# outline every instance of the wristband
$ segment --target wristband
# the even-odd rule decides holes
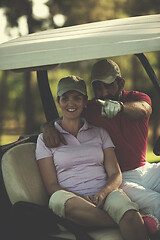
[[[119,101],[120,106],[121,104],[121,108],[119,112],[119,113],[123,112],[124,108],[124,106],[123,102]]]

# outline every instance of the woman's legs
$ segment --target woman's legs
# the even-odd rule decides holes
[[[146,230],[142,219],[137,211],[133,210],[128,210],[121,218],[119,222],[119,224],[116,224],[108,214],[107,212],[103,210],[98,208],[93,204],[82,198],[71,193],[66,193],[66,194],[71,197],[67,198],[65,195],[65,190],[64,195],[63,199],[61,193],[63,193],[59,191],[52,195],[50,201],[49,206],[53,211],[59,215],[79,224],[86,227],[115,227],[119,225],[120,229],[122,235],[124,240],[130,240],[134,239],[139,240],[150,240],[147,236]],[[118,202],[118,198],[117,200],[117,209],[121,207],[119,205]],[[61,204],[63,200],[64,204]],[[56,195],[58,196],[54,196],[54,194]]]
[[[146,228],[144,224],[144,222],[141,216],[138,211],[138,205],[130,200],[128,196],[120,189],[119,190],[115,190],[110,193],[107,197],[104,204],[103,208],[112,218],[119,225],[121,232],[122,235],[124,239],[128,239],[132,240],[133,239],[139,240],[140,239],[148,239],[147,234]]]
[[[106,212],[94,206],[94,205],[83,199],[78,197],[73,197],[66,202],[65,210],[66,214],[66,218],[79,224],[86,227],[91,227],[95,226],[104,227],[113,227],[118,226],[111,218]],[[147,235],[146,227],[145,226],[143,220],[138,212],[134,210],[128,210],[124,215],[120,221],[119,225],[120,229],[123,239],[128,240],[149,240],[149,238]]]
[[[113,227],[118,226],[106,212],[98,208],[93,204],[82,198],[77,196],[76,196],[72,198],[67,200],[67,201],[65,204],[65,217],[81,225],[88,227],[93,227],[97,226],[104,227]]]

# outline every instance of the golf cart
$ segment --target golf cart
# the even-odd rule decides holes
[[[86,60],[105,58],[133,54],[139,59],[147,73],[160,97],[160,83],[148,61],[143,53],[160,51],[160,14],[153,15],[112,20],[86,24],[58,29],[49,30],[38,33],[30,34],[7,42],[0,45],[0,70],[29,71],[37,71],[37,80],[47,122],[58,118],[58,113],[49,85],[47,73],[47,69],[62,63],[74,62]],[[5,235],[11,228],[12,234],[12,238],[19,239],[41,239],[45,240],[50,239],[54,240],[59,239],[79,239],[83,240],[87,239],[100,240],[122,240],[119,229],[112,229],[112,228],[88,231],[78,225],[57,216],[47,208],[48,196],[46,192],[36,163],[34,154],[37,136],[28,136],[30,137],[20,139],[12,144],[1,146],[1,176],[0,183],[2,191],[0,197],[1,213],[1,224],[5,229]],[[154,152],[160,156],[160,139],[155,145]],[[7,239],[4,235],[3,240]]]

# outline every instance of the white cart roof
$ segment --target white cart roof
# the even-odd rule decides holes
[[[4,43],[0,44],[0,70],[31,68],[61,63],[73,62],[77,61],[124,55],[156,51],[160,51],[160,14],[155,15],[151,15],[110,20],[86,24],[78,25],[71,27],[67,27],[58,29],[54,29],[40,32],[17,38]]]

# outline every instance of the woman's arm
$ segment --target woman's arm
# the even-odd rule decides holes
[[[57,179],[55,166],[53,162],[53,158],[51,157],[48,157],[38,160],[38,164],[43,181],[46,189],[49,195],[51,195],[58,190],[64,189],[58,184],[58,183]]]
[[[38,164],[40,171],[45,187],[47,191],[50,196],[55,192],[59,190],[62,190],[69,191],[61,187],[58,183],[57,179],[55,166],[53,162],[53,158],[52,157],[48,157],[46,158],[45,158],[38,160]],[[87,200],[91,202],[91,200],[86,196],[80,194],[74,193],[78,196],[80,196]]]
[[[110,147],[111,148],[104,149],[104,167],[107,173],[108,177],[106,185],[102,188],[100,192],[97,193],[94,197],[94,202],[97,206],[98,207],[102,207],[105,199],[109,193],[110,193],[114,190],[118,189],[122,182],[122,176],[121,172],[114,150],[114,148]]]

